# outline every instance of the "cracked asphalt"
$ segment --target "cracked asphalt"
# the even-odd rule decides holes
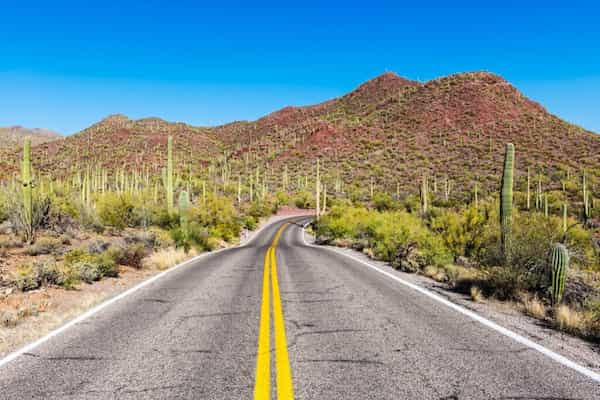
[[[284,232],[277,248],[277,264],[295,399],[600,399],[600,385],[536,352],[464,316],[349,259],[328,250],[304,246],[301,226],[292,223]],[[264,255],[282,221],[269,226],[245,246],[208,255],[171,273],[112,305],[0,368],[0,399],[251,399],[254,388]]]

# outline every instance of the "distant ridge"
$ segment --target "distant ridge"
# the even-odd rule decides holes
[[[133,120],[123,115],[112,115],[77,134],[59,141],[43,143],[34,150],[43,156],[36,160],[39,168],[64,174],[73,165],[98,164],[108,168],[148,168],[158,173],[164,164],[167,137],[173,135],[178,165],[190,166],[200,173],[205,173],[209,164],[218,167],[226,160],[232,174],[245,174],[256,167],[272,173],[273,186],[278,184],[278,174],[286,166],[292,176],[310,174],[317,158],[321,159],[326,176],[339,175],[348,184],[362,185],[372,179],[379,188],[394,191],[398,183],[403,191],[414,192],[421,177],[425,174],[442,181],[448,178],[453,192],[468,197],[476,180],[481,190],[495,190],[502,162],[505,142],[515,143],[517,153],[517,178],[521,179],[529,167],[533,173],[542,173],[547,185],[561,188],[560,176],[586,168],[593,174],[600,169],[600,136],[548,113],[543,106],[527,98],[505,79],[492,73],[482,71],[455,74],[423,83],[405,79],[394,73],[387,72],[364,83],[346,95],[311,106],[283,108],[255,121],[239,121],[212,128],[198,127],[151,118]]]
[[[36,145],[64,138],[59,133],[43,128],[26,128],[19,125],[14,126],[6,127],[0,127],[0,149],[7,149],[22,146],[24,138],[29,136],[32,140],[32,144]]]

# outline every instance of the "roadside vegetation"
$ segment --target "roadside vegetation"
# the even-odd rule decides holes
[[[9,327],[47,307],[29,303],[24,307],[8,300],[14,295],[52,288],[78,290],[103,279],[119,277],[123,272],[137,270],[164,270],[197,254],[237,243],[245,231],[254,230],[262,218],[272,215],[281,206],[298,203],[303,207],[311,206],[310,193],[272,192],[265,183],[263,170],[252,171],[252,181],[243,182],[230,178],[227,164],[211,165],[195,174],[186,164],[174,162],[173,153],[175,143],[169,138],[165,151],[166,164],[155,173],[148,170],[108,169],[99,165],[82,167],[63,177],[46,176],[33,170],[31,161],[37,155],[25,141],[20,173],[0,183],[0,326]]]
[[[333,200],[328,212],[322,214],[314,227],[318,242],[352,248],[365,253],[375,259],[389,262],[393,267],[406,272],[421,274],[441,282],[477,301],[489,298],[517,303],[525,313],[559,329],[596,341],[600,341],[600,253],[598,231],[598,215],[594,217],[591,209],[585,210],[585,203],[573,206],[575,212],[567,213],[547,210],[564,210],[566,196],[560,192],[535,194],[527,201],[527,191],[510,193],[511,219],[508,228],[504,227],[501,216],[501,196],[493,193],[483,196],[479,194],[463,204],[445,201],[444,194],[431,189],[430,178],[424,178],[420,196],[397,197],[384,193],[374,193],[370,199]],[[564,273],[563,282],[554,264],[556,251],[565,250],[567,264],[562,266]],[[583,184],[568,183],[583,192]],[[553,207],[549,208],[546,198],[553,198]],[[506,228],[509,237],[502,239]]]

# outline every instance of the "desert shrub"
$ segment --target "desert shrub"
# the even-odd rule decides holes
[[[210,237],[208,229],[199,225],[200,224],[194,222],[189,225],[188,231],[186,234],[180,227],[174,228],[170,231],[172,240],[177,248],[183,248],[187,252],[193,247],[201,251],[206,250],[213,250],[209,241]]]
[[[64,274],[59,269],[54,261],[50,260],[35,261],[32,265],[24,266],[19,269],[15,280],[15,285],[22,291],[34,290],[43,286],[54,285],[62,285],[64,282]]]
[[[279,207],[281,206],[288,205],[290,202],[290,197],[287,193],[283,192],[279,191],[281,192],[277,192],[275,196],[277,206]]]
[[[397,204],[389,194],[385,193],[375,193],[373,200],[373,206],[379,211],[393,210],[397,208]]]
[[[76,263],[71,266],[74,272],[76,273],[78,278],[82,281],[89,284],[101,279],[103,275],[98,265],[90,262],[82,261]]]
[[[107,253],[113,261],[115,263],[121,265],[133,267],[138,269],[142,267],[142,261],[146,254],[147,253],[146,248],[143,243],[133,243],[131,244],[127,244],[123,246],[114,246],[109,249]]]
[[[130,194],[124,193],[120,194],[111,192],[108,192],[99,197],[97,204],[97,211],[101,224],[119,229],[123,229],[126,227],[133,227],[138,226],[141,222],[140,212],[136,209],[136,205],[143,203],[143,199],[138,198]]]
[[[26,233],[29,229],[26,222],[23,200],[23,196],[16,192],[8,195],[6,206],[6,212],[11,223],[15,230],[25,238],[27,236]],[[35,232],[40,229],[47,226],[49,216],[51,208],[51,201],[49,197],[34,191],[32,202],[32,216],[31,227],[34,238],[35,236]]]
[[[165,248],[174,246],[174,243],[169,231],[164,230],[157,227],[153,227],[149,230],[154,236],[154,248],[157,249]]]
[[[258,223],[256,218],[252,216],[247,216],[243,218],[242,221],[244,228],[249,229],[247,230],[252,230],[256,229]]]
[[[0,224],[8,219],[7,206],[7,201],[6,196],[0,189]]]
[[[83,249],[79,248],[78,249],[74,249],[65,254],[64,261],[65,265],[74,276],[74,280],[80,279],[89,283],[89,278],[93,276],[96,272],[102,277],[114,277],[118,276],[118,271],[114,254],[109,251],[97,254],[93,254]],[[80,276],[83,269],[84,270],[85,280]]]
[[[55,253],[61,248],[61,240],[49,237],[45,237],[40,239],[34,244],[29,246],[26,251],[28,255],[33,256],[43,255]]]
[[[440,234],[446,245],[453,253],[454,256],[463,256],[470,257],[479,254],[483,241],[483,234],[487,220],[485,214],[481,212],[473,206],[459,211],[447,210],[443,211],[440,215],[432,218],[431,226],[434,231]]]
[[[151,224],[161,228],[169,230],[177,226],[179,222],[179,216],[175,213],[169,213],[165,207],[158,207],[152,209],[150,218]]]
[[[200,207],[195,207],[190,210],[190,221],[199,223],[200,227],[205,227],[208,231],[210,236],[230,242],[235,238],[239,237],[241,227],[239,221],[240,219],[233,204],[233,200],[229,198],[213,196],[209,198],[206,203]],[[201,229],[197,229],[197,233],[202,233]],[[204,235],[199,235],[198,239]],[[272,213],[269,210],[268,214]],[[263,204],[270,204],[266,202]]]
[[[313,208],[315,207],[315,203],[314,196],[311,192],[303,191],[298,193],[293,197],[293,201],[294,205],[298,208],[305,209]]]
[[[435,235],[414,215],[404,211],[386,212],[380,212],[359,207],[334,207],[328,215],[324,216],[316,227],[318,237],[323,241],[328,242],[337,239],[353,240],[353,247],[360,249],[367,247],[372,249],[374,256],[379,259],[390,262],[397,268],[410,271],[415,271],[428,265],[442,265],[451,261],[450,253],[441,239]]]

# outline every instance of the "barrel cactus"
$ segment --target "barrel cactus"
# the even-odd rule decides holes
[[[567,248],[561,244],[555,244],[552,250],[550,259],[551,275],[551,300],[553,305],[558,305],[560,302],[564,293],[567,271],[569,264],[569,254]]]

